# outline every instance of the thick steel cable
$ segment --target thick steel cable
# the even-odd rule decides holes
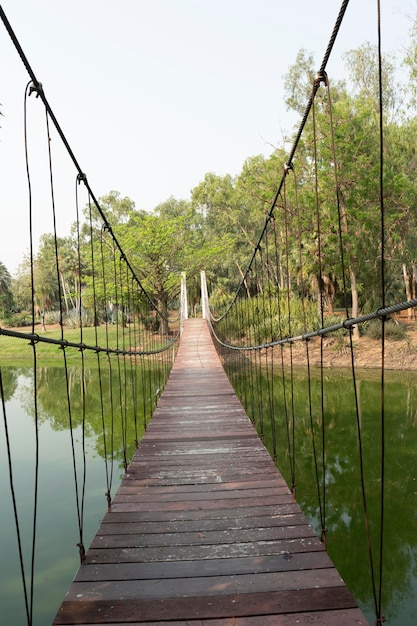
[[[238,346],[225,343],[213,330],[215,339],[225,347],[232,350],[251,351],[260,350],[275,346],[289,344],[299,341],[305,341],[315,337],[324,336],[342,329],[350,330],[354,326],[371,320],[387,318],[393,314],[406,310],[417,307],[417,298],[408,301],[380,308],[370,313],[353,318],[349,317],[340,323],[320,328],[297,336],[287,337],[276,341],[250,346]],[[2,334],[2,330],[0,327],[0,334]],[[11,334],[5,331],[4,334]]]

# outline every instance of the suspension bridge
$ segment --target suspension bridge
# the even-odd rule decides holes
[[[309,623],[366,624],[366,620],[347,589],[263,445],[227,379],[204,319],[187,320],[175,363],[148,430],[142,439],[114,500],[55,619],[54,624],[121,623],[196,624],[305,624]]]
[[[169,275],[170,292],[148,287],[149,272],[138,263],[121,224],[112,224],[93,191],[1,6],[0,17],[31,79],[25,89],[25,148],[30,224],[36,219],[36,202],[32,192],[29,106],[42,106],[45,111],[45,129],[53,231],[40,260],[31,247],[28,263],[28,322],[22,329],[10,323],[0,326],[0,386],[4,455],[7,462],[10,509],[15,531],[25,619],[29,626],[37,625],[37,594],[42,584],[37,569],[39,547],[42,476],[41,428],[47,417],[68,434],[76,525],[72,542],[80,565],[65,597],[57,603],[54,624],[168,624],[223,625],[368,624],[370,614],[377,625],[383,624],[387,562],[393,570],[395,557],[385,552],[388,430],[388,334],[392,317],[406,311],[410,323],[417,301],[411,288],[402,299],[394,289],[412,259],[403,235],[414,227],[412,207],[394,214],[386,209],[382,58],[379,46],[379,100],[372,133],[379,138],[365,171],[376,178],[376,193],[365,206],[366,219],[356,212],[357,192],[351,179],[351,162],[338,147],[337,113],[326,68],[349,1],[343,1],[321,65],[313,81],[303,117],[290,152],[273,181],[274,187],[255,247],[245,254],[246,270],[240,265],[240,248],[236,251],[238,278],[230,278],[219,263],[220,285],[228,279],[226,294],[201,272],[201,318],[189,319],[186,278],[176,267]],[[9,416],[20,373],[7,368],[7,354],[21,345],[20,357],[31,371],[25,404],[33,421],[33,505],[29,514],[22,515],[13,454],[13,421]],[[372,435],[367,434],[356,360],[360,331],[370,323],[378,325],[378,415]],[[347,468],[341,454],[328,452],[335,433],[345,436],[332,408],[326,370],[335,349],[349,356],[349,382],[340,384],[339,395],[349,395],[349,415],[355,434]],[[367,554],[366,565],[357,565],[357,578],[366,578],[366,599],[354,597],[326,550],[336,527],[328,521],[338,516],[344,521],[344,544],[350,527],[361,528],[354,539]],[[58,204],[55,200],[55,164],[51,136],[62,143],[74,172],[74,236],[71,242],[57,235]],[[91,543],[86,540],[87,437],[92,431],[104,466],[103,481],[107,510]],[[343,471],[357,483],[360,495],[352,513],[343,502],[339,515],[328,494],[337,488]],[[308,457],[316,502],[302,511],[298,501],[300,456]],[[375,306],[365,314],[358,309],[359,258],[363,256],[371,279]],[[295,355],[304,354],[307,399],[300,409]],[[52,385],[46,378],[50,355],[60,364]],[[54,331],[43,327],[52,301],[56,304]],[[80,218],[79,204],[85,200],[85,223]],[[407,411],[414,416],[414,400],[410,394]],[[387,240],[395,247],[396,255],[387,255]],[[121,484],[117,485],[117,468],[124,469]],[[336,294],[343,306],[333,313]],[[353,541],[345,551],[354,554]]]

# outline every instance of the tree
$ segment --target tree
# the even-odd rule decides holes
[[[302,224],[303,249],[310,252],[307,263],[311,277],[316,284],[321,298],[326,299],[330,313],[335,292],[334,286],[345,278],[350,290],[351,317],[357,317],[360,306],[370,309],[381,305],[381,282],[374,279],[380,272],[381,247],[380,190],[379,95],[377,50],[368,43],[357,49],[349,51],[346,56],[350,78],[349,89],[343,81],[330,84],[331,102],[323,85],[317,93],[314,105],[315,128],[311,114],[294,160],[298,178],[300,201],[307,207]],[[385,248],[390,251],[390,263],[386,263],[385,288],[388,293],[398,281],[398,264],[391,255],[393,249],[400,250],[399,240],[394,241],[394,234],[401,222],[411,227],[411,212],[399,198],[406,198],[405,188],[411,190],[405,171],[400,146],[405,144],[406,132],[398,109],[403,100],[403,90],[394,81],[394,58],[387,55],[382,62],[383,114],[385,141],[384,186],[385,218]],[[296,65],[291,68],[286,79],[288,94],[286,103],[300,113],[303,109],[302,103],[312,91],[307,86],[313,75],[311,60],[303,50],[299,52]],[[344,277],[339,246],[338,223],[343,241],[346,277]],[[314,221],[311,217],[317,209],[319,214],[316,228],[320,228],[320,235],[314,233]],[[321,252],[318,256],[318,243],[313,240],[319,236]],[[335,142],[335,153],[332,146],[332,136]],[[332,106],[332,120],[329,115]]]
[[[169,303],[178,296],[180,289],[181,274],[184,270],[190,279],[202,270],[215,251],[207,246],[197,216],[188,202],[171,198],[161,204],[151,213],[133,211],[127,224],[118,226],[117,232],[128,257],[147,293],[157,301],[158,307],[164,318],[168,318]]]
[[[10,308],[12,304],[12,296],[11,287],[12,281],[11,276],[5,265],[0,260],[0,310],[5,310]]]

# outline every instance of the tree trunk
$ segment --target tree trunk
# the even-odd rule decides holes
[[[249,300],[251,297],[249,288],[245,277],[240,265],[236,260],[235,262],[236,264],[241,277],[246,290],[247,296]]]
[[[359,301],[357,285],[356,280],[356,275],[353,269],[351,267],[350,270],[351,293],[352,299],[352,318],[357,318],[359,313]],[[358,325],[354,325],[352,331],[353,329],[353,335],[354,339],[359,339],[360,335],[359,329]]]
[[[359,300],[356,279],[356,274],[352,267],[350,251],[351,245],[347,242],[346,248],[347,256],[347,260],[349,267],[351,287],[352,309],[351,317],[354,318],[358,317],[359,311]],[[345,200],[340,186],[338,189],[338,195],[340,204],[341,216],[342,232],[348,237],[348,225]],[[353,335],[354,339],[359,339],[360,335],[359,327],[356,324],[353,328]]]
[[[162,315],[160,326],[160,333],[167,336],[169,334],[168,313],[168,295],[165,291],[160,294],[159,303],[160,311]]]
[[[410,275],[407,268],[406,263],[403,263],[402,266],[404,283],[405,287],[406,297],[407,301],[410,301],[412,299]],[[410,320],[412,317],[412,310],[410,307],[407,311],[408,317]]]
[[[67,295],[63,274],[60,270],[59,275],[60,275],[62,292],[64,298],[66,310],[67,315],[69,315],[69,308]]]

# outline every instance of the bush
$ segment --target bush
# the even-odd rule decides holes
[[[80,317],[79,312],[74,309],[64,318],[64,324],[70,328],[80,328]],[[83,308],[81,315],[81,324],[83,327],[94,326],[94,321],[93,316],[89,310]]]
[[[219,332],[219,336],[227,342],[233,343],[240,342],[245,337],[249,345],[260,345],[280,340],[285,337],[302,335],[305,331],[316,330],[321,326],[316,304],[308,300],[303,301],[295,296],[291,296],[289,304],[285,291],[280,295],[264,302],[262,295],[254,298],[237,301],[228,314],[216,327]]]
[[[406,329],[404,325],[392,319],[388,319],[385,324],[385,337],[394,340],[403,340],[406,336]],[[382,321],[378,319],[373,319],[363,325],[363,332],[367,337],[378,340],[382,338]]]
[[[324,322],[324,326],[327,327],[340,324],[344,318],[336,315],[330,315],[325,318]],[[335,331],[327,334],[328,337],[333,336],[341,337],[350,335],[348,329],[343,327]]]
[[[45,312],[44,318],[45,324],[51,325],[54,324],[59,324],[60,322],[60,312],[58,311],[47,311],[49,312]]]
[[[18,327],[31,326],[32,322],[32,318],[30,314],[26,312],[22,312],[16,313],[9,311],[5,311],[3,316],[3,320],[4,324],[10,327]]]
[[[151,317],[150,316],[143,319],[143,323],[145,328],[145,330],[149,331],[156,332],[159,330],[160,326],[160,320],[159,318]]]

